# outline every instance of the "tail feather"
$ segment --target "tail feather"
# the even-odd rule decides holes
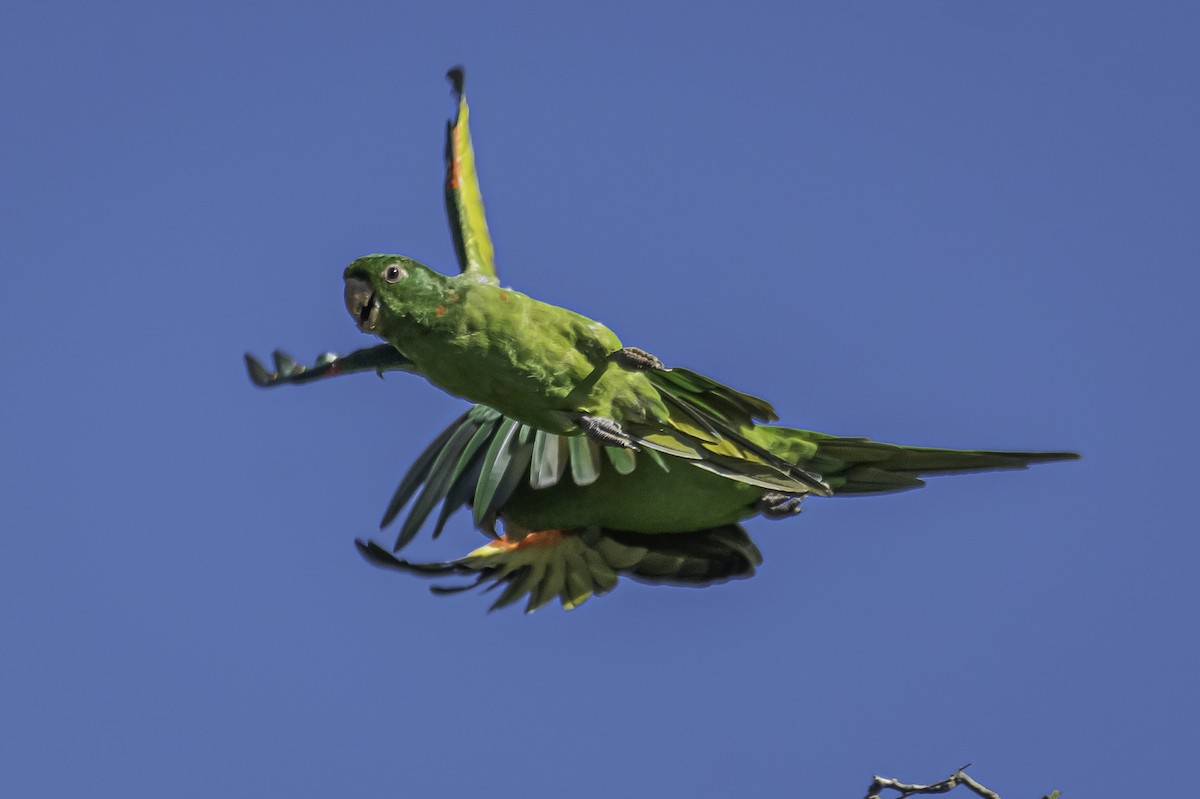
[[[888,471],[868,465],[853,466],[842,474],[826,478],[835,496],[840,495],[872,493],[885,493],[903,491],[924,486],[924,481],[909,473]]]
[[[803,466],[821,472],[836,494],[893,492],[924,486],[921,476],[1022,469],[1034,464],[1079,459],[1079,454],[1071,452],[961,450],[903,446],[871,441],[867,439],[814,436],[818,452]]]

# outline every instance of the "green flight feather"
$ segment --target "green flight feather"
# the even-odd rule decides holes
[[[477,527],[483,525],[486,509],[493,501],[499,488],[504,481],[505,471],[512,461],[512,448],[521,425],[515,420],[506,418],[499,423],[485,456],[484,465],[476,490],[473,503],[474,513],[474,522]]]
[[[572,549],[563,553],[565,572],[563,582],[563,587],[559,594],[561,606],[567,610],[574,609],[593,594],[598,586],[592,580],[592,570],[582,551]]]
[[[541,573],[541,577],[536,586],[531,592],[526,612],[531,612],[543,606],[554,598],[561,596],[566,586],[566,577],[567,559],[563,557],[547,559],[545,566]]]
[[[533,453],[533,429],[509,419],[504,419],[498,426],[485,456],[473,503],[475,525],[489,530],[492,520],[527,472]]]
[[[586,549],[581,553],[593,584],[596,588],[595,593],[602,594],[612,590],[619,583],[619,573],[610,566],[595,549]]]
[[[592,484],[599,477],[601,465],[597,445],[582,436],[569,436],[567,440],[573,482],[579,486],[586,486]]]
[[[435,460],[441,453],[443,446],[456,432],[460,424],[467,419],[468,414],[464,414],[447,428],[419,455],[401,481],[390,500],[380,523],[381,529],[390,524],[425,480]]]
[[[529,595],[530,601],[526,612],[532,612],[533,608],[534,593],[545,571],[545,566],[541,561],[533,564],[510,569],[500,568],[499,578],[508,578],[507,584],[500,596],[490,607],[492,611],[503,608],[518,601],[524,596]]]
[[[612,466],[619,474],[627,475],[633,472],[636,466],[636,454],[631,450],[626,448],[610,447],[604,447],[604,452]]]
[[[669,472],[670,468],[665,458],[658,452],[652,449],[644,450],[644,454],[652,460],[658,468],[665,472]]]
[[[503,472],[498,485],[481,513],[477,505],[475,509],[476,514],[485,519],[494,518],[519,484],[523,482],[527,485],[527,473],[532,455],[533,446],[532,442],[534,431],[526,425],[518,425],[508,450],[501,455],[507,455],[510,462],[505,466],[496,465]]]
[[[742,479],[755,485],[787,492],[807,491],[823,495],[832,493],[819,474],[800,468],[748,439],[742,432],[752,422],[738,420],[736,424],[723,425],[713,429],[711,420],[726,420],[728,416],[705,415],[691,405],[689,401],[672,393],[664,392],[662,396],[671,405],[679,408],[690,417],[701,420],[707,429],[712,430],[716,437],[715,441],[698,440],[701,454],[696,465],[702,468],[715,467],[731,479]],[[675,433],[686,434],[677,421]],[[661,440],[661,434],[655,434],[655,440]]]
[[[623,543],[616,541],[610,536],[606,536],[597,541],[593,547],[609,567],[618,571],[630,571],[641,562],[648,551],[646,545],[650,542],[627,541]]]
[[[493,436],[503,417],[491,409],[484,406],[474,406],[468,414],[465,424],[472,426],[473,430],[470,438],[462,451],[454,470],[453,482],[449,489],[433,533],[435,539],[439,536],[450,515],[469,501],[474,495],[482,473],[484,454]]]
[[[465,462],[448,491],[432,533],[432,539],[438,539],[451,515],[472,501],[482,470],[482,449],[477,449],[472,452],[464,451],[463,458]]]
[[[447,496],[457,472],[456,466],[460,463],[460,458],[466,445],[475,431],[470,424],[463,424],[465,417],[460,417],[459,423],[451,436],[446,440],[437,456],[433,461],[424,479],[424,488],[414,504],[402,526],[393,549],[397,551],[404,547],[415,536],[433,508]]]
[[[530,480],[532,488],[545,488],[555,485],[561,478],[566,468],[569,458],[566,441],[558,435],[539,430],[535,434]]]
[[[727,419],[738,416],[762,422],[773,422],[779,418],[772,405],[763,399],[735,390],[705,376],[685,368],[675,367],[670,369],[653,370],[648,373],[649,379],[661,389],[688,396],[696,403],[706,407],[717,417]]]

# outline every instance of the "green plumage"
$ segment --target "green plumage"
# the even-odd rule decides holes
[[[623,473],[605,463],[600,451],[614,452],[579,437],[544,436],[540,446],[532,430],[484,406],[476,406],[461,417],[428,448],[399,486],[380,525],[386,528],[424,484],[394,547],[399,550],[412,539],[430,511],[429,496],[442,496],[459,481],[472,488],[476,521],[491,523],[498,513],[511,538],[527,531],[599,528],[657,534],[689,532],[736,523],[759,513],[765,492],[759,487],[689,467],[686,462],[672,458],[666,470],[652,465]],[[903,491],[924,485],[921,476],[1005,469],[1022,469],[1033,463],[1077,458],[1074,453],[977,451],[905,447],[855,438],[843,438],[790,428],[759,426],[755,436],[804,468],[820,468],[836,496]],[[588,464],[584,482],[565,476],[550,484],[544,477],[548,460],[580,460]],[[454,472],[439,472],[435,462],[456,462]],[[459,505],[466,504],[466,489],[455,494],[464,498]],[[583,444],[571,451],[569,441]]]
[[[476,526],[492,537],[487,544],[458,559],[441,563],[409,563],[372,542],[357,541],[359,550],[372,563],[423,576],[467,574],[503,587],[493,607],[502,607],[527,596],[530,611],[557,597],[566,609],[613,588],[622,574],[644,581],[696,585],[752,575],[762,556],[738,522],[760,513],[775,517],[794,515],[806,495],[852,495],[893,492],[921,486],[927,475],[1023,468],[1034,463],[1078,458],[1074,453],[974,451],[905,447],[763,424],[777,419],[770,404],[685,369],[668,369],[640,350],[626,350],[613,332],[591,319],[499,286],[477,175],[461,67],[449,73],[458,97],[458,116],[447,126],[445,198],[461,274],[448,278],[403,255],[373,255],[358,259],[345,270],[345,303],[361,328],[389,342],[339,357],[328,352],[309,368],[276,351],[274,373],[247,354],[246,363],[252,381],[261,386],[300,383],[361,371],[403,371],[422,375],[446,391],[479,402],[434,439],[405,475],[387,507],[381,527],[389,526],[407,508],[393,551],[408,545],[438,508],[432,537],[437,538],[454,512],[471,506]]]
[[[505,536],[447,564],[410,564],[372,543],[359,542],[360,552],[377,564],[424,575],[470,574],[508,586],[496,606],[504,606],[528,594],[527,611],[558,595],[564,607],[573,608],[594,593],[605,593],[616,582],[597,578],[597,573],[624,573],[646,581],[697,584],[751,575],[762,559],[738,522],[762,512],[763,489],[696,469],[676,458],[630,472],[618,471],[604,455],[629,451],[601,446],[582,437],[544,434],[478,404],[443,432],[420,457],[398,487],[380,525],[386,528],[416,495],[393,549],[404,548],[423,526],[433,506],[444,497],[434,537],[451,514],[474,501],[475,519],[489,532],[498,518],[504,523]],[[755,438],[807,466],[822,469],[835,495],[880,494],[924,486],[922,476],[1020,468],[1036,463],[1078,458],[1074,453],[977,451],[907,447],[780,427],[758,426]],[[456,463],[450,472],[438,465]],[[796,504],[783,515],[799,512]]]
[[[569,310],[544,303],[468,272],[453,277],[442,275],[409,258],[396,255],[370,255],[357,260],[345,269],[347,307],[362,329],[386,339],[431,382],[450,393],[486,405],[528,425],[553,434],[584,434],[587,420],[605,422],[606,443],[648,448],[684,459],[701,468],[771,491],[830,493],[820,478],[754,442],[755,420],[776,418],[770,404],[690,371],[631,363],[618,337],[605,326]]]

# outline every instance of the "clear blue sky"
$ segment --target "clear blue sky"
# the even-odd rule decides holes
[[[1197,696],[1196,271],[1200,247],[1200,13],[1194,3],[829,2],[678,12],[631,2],[569,10],[550,4],[403,3],[18,3],[0,23],[0,258],[0,437],[0,795],[16,797],[862,796],[872,774],[934,781],[962,764],[1005,796],[1135,796],[1173,782],[1200,745]],[[464,62],[484,192],[505,282],[605,321],[627,341],[774,401],[787,424],[904,443],[959,447],[1079,449],[1086,459],[1018,473],[937,479],[925,490],[876,499],[813,500],[798,520],[748,523],[767,560],[754,579],[696,591],[629,584],[575,612],[487,613],[484,596],[432,597],[423,582],[371,568],[351,544],[373,530],[401,470],[464,404],[411,377],[362,377],[264,393],[246,381],[240,356],[283,346],[301,358],[368,345],[341,307],[341,268],[360,253],[396,250],[453,269],[440,192],[443,124],[453,107],[443,72]],[[481,539],[459,518],[441,543],[461,553]]]

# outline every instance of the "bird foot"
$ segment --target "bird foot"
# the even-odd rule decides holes
[[[612,446],[630,449],[636,449],[634,443],[617,422],[607,418],[590,416],[585,414],[579,418],[578,423],[589,439],[606,446]]]
[[[766,492],[758,501],[755,506],[757,511],[767,518],[772,519],[786,518],[798,514],[802,511],[801,503],[805,495],[800,495],[777,492]]]
[[[663,362],[655,356],[637,347],[624,347],[609,356],[615,361],[628,368],[644,371],[659,370],[665,369]]]

